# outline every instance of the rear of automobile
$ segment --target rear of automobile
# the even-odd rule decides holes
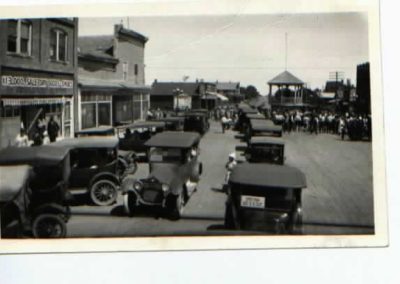
[[[231,201],[233,206],[232,209],[236,211],[238,225],[238,229],[245,230],[265,231],[275,233],[283,233],[287,232],[295,199],[293,189],[279,188],[272,188],[268,187],[231,184]]]

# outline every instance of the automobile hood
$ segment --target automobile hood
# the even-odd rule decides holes
[[[151,166],[151,171],[149,175],[149,178],[155,178],[162,183],[168,184],[168,185],[172,186],[179,180],[180,174],[180,166],[176,164],[168,163],[153,163]]]

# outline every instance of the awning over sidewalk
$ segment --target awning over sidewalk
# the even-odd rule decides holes
[[[151,88],[150,86],[137,84],[131,82],[117,81],[103,80],[88,78],[80,78],[78,84],[85,90],[98,90],[121,91],[133,91],[143,93],[149,93]]]
[[[205,96],[202,97],[202,99],[218,99],[222,101],[228,101],[228,98],[227,97],[216,92],[207,92]]]
[[[65,102],[65,98],[18,98],[14,99],[9,98],[5,98],[0,100],[2,101],[4,106],[19,106],[36,105],[57,104],[61,104]]]

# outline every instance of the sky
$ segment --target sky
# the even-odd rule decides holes
[[[268,93],[268,81],[285,70],[287,64],[287,70],[303,81],[311,88],[322,88],[332,72],[343,72],[345,79],[349,78],[355,85],[357,65],[368,61],[368,20],[366,15],[361,13],[317,13],[319,14],[246,15],[192,16],[158,16],[114,18],[79,18],[79,36],[112,34],[114,24],[120,23],[150,38],[145,47],[146,84],[151,85],[154,80],[163,81],[182,81],[184,76],[189,76],[188,82],[200,79],[207,81],[239,81],[241,86],[254,85],[264,95]],[[287,34],[287,53],[285,41],[285,34]]]

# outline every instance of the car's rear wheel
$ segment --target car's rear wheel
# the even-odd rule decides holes
[[[106,206],[111,205],[116,202],[117,196],[117,185],[113,182],[109,180],[99,180],[92,185],[90,191],[90,197],[93,203],[99,206]]]
[[[32,233],[35,238],[65,238],[67,229],[64,220],[60,216],[53,214],[41,214],[34,219],[32,226]]]
[[[229,202],[228,204],[227,202],[225,212],[224,227],[227,229],[234,229],[235,227],[233,217],[232,206]]]
[[[302,210],[299,204],[296,208],[294,213],[293,214],[291,228],[291,233],[294,234],[299,235],[303,234],[303,225]]]
[[[136,203],[137,199],[136,195],[132,192],[128,192],[128,193],[124,195],[123,202],[125,213],[130,217],[132,217],[134,215],[136,207]]]
[[[184,188],[181,193],[178,195],[170,195],[168,198],[167,206],[169,213],[169,215],[170,219],[175,220],[179,220],[181,217],[183,213],[183,209],[185,204],[185,195]]]

